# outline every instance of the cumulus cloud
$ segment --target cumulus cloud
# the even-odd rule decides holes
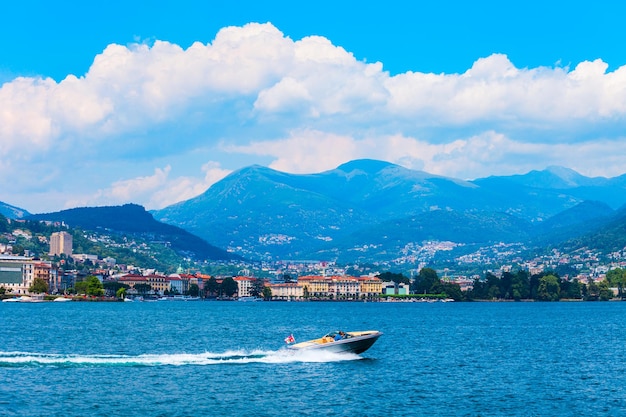
[[[574,143],[530,143],[517,141],[493,131],[488,131],[478,135],[465,138],[458,138],[448,143],[438,144],[402,135],[360,139],[321,131],[306,130],[293,132],[288,138],[272,141],[261,141],[228,149],[232,152],[271,157],[270,167],[276,170],[300,174],[330,170],[349,160],[363,158],[386,160],[408,168],[460,179],[473,179],[493,175],[505,175],[558,165],[569,167],[592,176],[615,176],[625,173],[619,161],[626,153],[626,141],[603,140],[583,145]],[[589,166],[589,159],[603,162],[607,166],[594,168]]]
[[[164,168],[155,168],[153,174],[114,182],[107,188],[98,190],[92,194],[68,201],[68,207],[113,205],[124,204],[130,202],[140,202],[148,209],[159,209],[184,200],[192,198],[206,191],[211,185],[227,176],[232,171],[222,168],[218,162],[210,161],[200,167],[205,176],[199,177],[180,176],[175,178],[169,178],[172,169],[169,165]]]
[[[49,78],[17,77],[0,86],[0,175],[5,176],[24,166],[37,166],[39,171],[26,178],[59,194],[58,182],[74,182],[73,192],[83,187],[82,196],[68,198],[67,204],[134,201],[157,208],[198,194],[239,165],[240,155],[270,158],[272,168],[293,172],[312,172],[333,168],[347,160],[364,157],[384,159],[437,174],[466,178],[543,168],[542,163],[566,165],[585,174],[616,175],[615,154],[624,155],[623,133],[626,123],[626,66],[607,73],[608,65],[600,59],[578,63],[575,67],[518,68],[503,53],[479,58],[467,71],[457,74],[435,74],[412,71],[392,76],[378,63],[365,63],[324,37],[310,36],[294,41],[269,23],[222,28],[210,44],[195,43],[186,49],[164,40],[150,44],[109,45],[95,58],[88,72],[79,76],[69,75],[59,83]],[[171,176],[181,164],[188,164],[199,151],[221,158],[217,164],[196,168],[197,176]],[[61,170],[58,165],[59,154],[67,161],[80,160],[97,172],[91,184],[83,185],[76,164],[69,163]],[[0,198],[9,202],[20,193],[19,181],[7,185]],[[108,159],[115,159],[115,170],[103,168]],[[578,149],[586,150],[584,161]]]
[[[200,167],[205,176],[199,178],[195,177],[186,177],[182,176],[170,180],[158,189],[154,190],[145,206],[151,209],[159,209],[197,196],[203,193],[213,184],[230,174],[231,170],[222,168],[219,162],[211,161]]]

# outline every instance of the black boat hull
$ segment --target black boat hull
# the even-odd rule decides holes
[[[381,332],[368,332],[364,334],[360,334],[339,340],[328,342],[319,342],[319,339],[313,341],[305,342],[289,346],[290,349],[297,350],[322,350],[337,353],[350,353],[359,354],[364,352],[370,348],[382,334]]]

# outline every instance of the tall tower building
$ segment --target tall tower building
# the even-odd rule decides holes
[[[68,256],[72,255],[72,245],[73,243],[71,234],[67,232],[62,231],[53,233],[50,238],[50,250],[49,255],[54,256],[64,254]]]

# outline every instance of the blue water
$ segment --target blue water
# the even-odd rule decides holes
[[[401,416],[432,415],[477,416],[626,415],[626,363],[623,359],[626,340],[626,303],[402,303],[157,302],[151,303],[0,303],[0,416],[320,416]],[[359,356],[317,353],[294,354],[284,349],[283,339],[292,332],[298,341],[317,337],[332,329],[355,330],[381,330],[384,334],[371,349]]]

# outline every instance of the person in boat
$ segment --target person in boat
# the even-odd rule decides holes
[[[345,333],[342,331],[338,331],[335,336],[334,339],[336,341],[340,340],[344,338],[345,338]]]

